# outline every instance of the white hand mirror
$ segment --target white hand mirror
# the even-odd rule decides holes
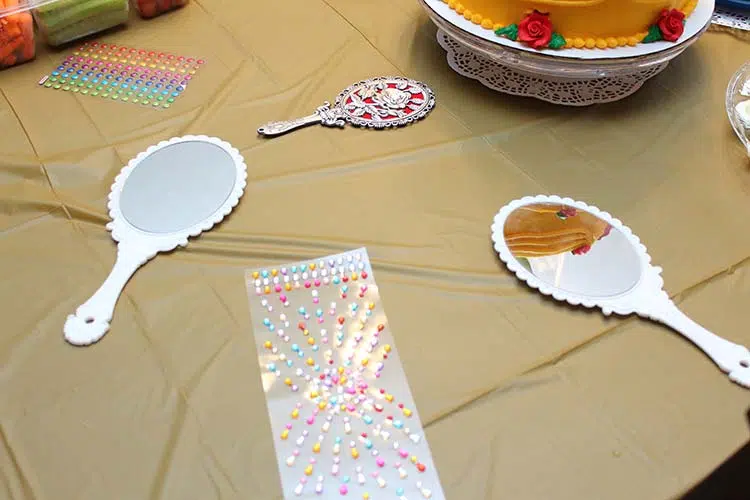
[[[71,344],[81,346],[89,345],[101,339],[109,329],[116,303],[126,283],[139,267],[159,253],[186,246],[190,237],[194,237],[218,224],[237,204],[245,189],[247,176],[245,163],[238,150],[221,140],[204,136],[185,136],[164,141],[139,154],[122,169],[112,185],[108,206],[111,219],[107,226],[118,246],[117,258],[111,273],[92,297],[77,309],[75,315],[69,315],[64,326],[64,337]]]
[[[732,343],[712,333],[693,321],[680,311],[663,289],[662,269],[651,265],[646,248],[627,226],[597,208],[571,199],[554,196],[535,196],[513,201],[501,209],[495,217],[492,227],[492,239],[501,259],[516,276],[533,288],[558,300],[590,308],[600,307],[605,315],[615,314],[626,315],[633,313],[663,323],[682,334],[705,352],[731,380],[750,389],[750,352],[746,347]]]

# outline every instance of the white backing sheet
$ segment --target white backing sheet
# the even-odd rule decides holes
[[[440,500],[445,498],[382,304],[366,250],[360,249],[311,261],[250,271],[247,280],[253,328],[267,406],[274,436],[275,451],[285,499],[312,498],[396,499],[401,500],[429,499]]]

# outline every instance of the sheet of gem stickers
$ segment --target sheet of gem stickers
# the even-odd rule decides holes
[[[406,500],[425,499],[444,500],[444,495],[384,310],[366,250],[359,249],[321,259],[247,272],[247,280],[252,321],[268,412],[272,426],[276,455],[285,499],[343,497],[367,500],[385,499]]]

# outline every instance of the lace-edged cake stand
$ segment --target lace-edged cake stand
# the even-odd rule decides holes
[[[750,10],[735,10],[717,7],[713,14],[712,18],[711,31],[724,32],[728,33],[742,40],[750,41]]]
[[[489,30],[485,30],[489,35],[478,36],[481,30],[464,24],[464,19],[454,13],[440,0],[419,0],[434,24],[438,27],[437,41],[446,50],[448,65],[459,74],[477,80],[489,88],[508,94],[530,97],[561,105],[583,106],[620,100],[636,92],[645,82],[665,69],[670,61],[679,55],[700,37],[710,26],[714,0],[701,0],[692,17],[692,29],[686,27],[685,40],[675,45],[664,44],[664,49],[658,50],[648,47],[639,50],[649,52],[638,56],[638,49],[633,47],[590,51],[580,57],[575,56],[584,52],[580,49],[565,49],[565,57],[518,47],[516,43],[498,37],[494,41]]]

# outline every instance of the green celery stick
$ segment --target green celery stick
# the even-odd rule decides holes
[[[62,26],[57,30],[47,32],[47,39],[50,44],[55,45],[60,45],[69,41],[89,35],[112,27],[125,22],[127,19],[127,13],[123,10],[113,12],[106,12],[90,18],[82,20],[76,23]]]
[[[91,18],[108,11],[120,11],[124,14],[127,10],[127,0],[61,0],[41,7],[36,10],[37,17],[49,32]]]

